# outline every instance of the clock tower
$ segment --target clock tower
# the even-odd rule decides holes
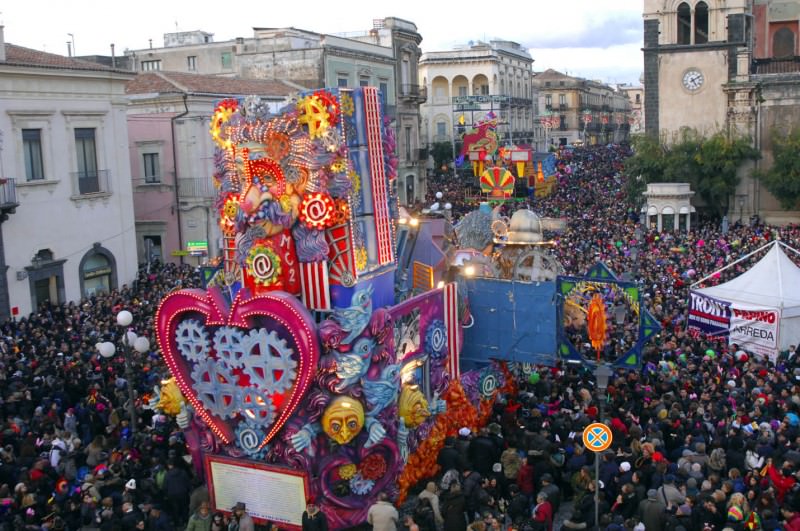
[[[682,127],[691,127],[706,136],[727,127],[728,95],[725,90],[726,85],[748,74],[748,60],[739,60],[749,49],[751,18],[748,14],[748,0],[644,0],[645,121],[647,134],[661,135],[662,141],[673,142]]]

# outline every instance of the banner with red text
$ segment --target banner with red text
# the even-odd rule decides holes
[[[737,344],[742,349],[766,357],[774,361],[777,357],[779,342],[780,310],[773,308],[763,308],[731,303],[729,342]]]

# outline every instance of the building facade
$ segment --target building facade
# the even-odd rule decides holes
[[[0,316],[26,315],[43,303],[63,303],[109,291],[133,280],[137,270],[131,178],[128,161],[125,85],[133,74],[84,61],[3,43],[0,37],[0,126],[3,133],[1,197],[9,182],[15,182],[17,208],[2,224],[2,245],[0,253],[5,263],[0,276]]]
[[[618,86],[619,90],[626,94],[631,106],[630,116],[628,120],[630,127],[629,134],[641,134],[645,132],[644,99],[644,87],[640,85],[624,85]]]
[[[772,162],[772,134],[791,131],[800,120],[800,62],[797,58],[800,29],[800,2],[779,0],[644,0],[645,124],[646,132],[668,142],[676,138],[682,127],[691,127],[704,134],[723,132],[749,137],[761,154],[760,160],[743,165],[740,172],[740,182],[729,202],[728,219],[746,221],[753,215],[772,223],[796,222],[800,218],[797,210],[783,211],[778,202],[753,175],[754,170],[767,169]]]
[[[453,145],[454,153],[458,154],[461,134],[473,124],[482,119],[490,112],[498,117],[497,134],[502,144],[525,144],[541,149],[545,148],[543,131],[534,118],[536,114],[536,99],[531,81],[533,76],[533,59],[528,51],[514,41],[496,41],[472,43],[463,48],[446,51],[425,52],[419,62],[419,78],[428,91],[428,100],[422,106],[422,138],[429,146],[438,143],[449,143]]]
[[[375,21],[369,31],[338,35],[329,35],[293,28],[254,28],[254,37],[215,42],[211,33],[197,31],[165,34],[164,47],[125,51],[137,72],[166,71],[277,81],[293,84],[299,89],[313,89],[323,87],[344,87],[375,86],[381,90],[388,115],[394,118],[393,125],[396,137],[399,162],[397,183],[400,200],[405,203],[424,197],[426,153],[419,144],[419,106],[427,97],[417,78],[417,64],[421,53],[419,47],[422,38],[412,22],[392,17]]]
[[[275,111],[287,102],[290,95],[297,91],[294,86],[275,81],[249,80],[173,72],[150,72],[141,74],[127,84],[129,146],[136,229],[137,253],[140,263],[154,260],[203,264],[209,256],[219,256],[221,235],[213,201],[217,193],[212,183],[213,161],[215,146],[209,133],[211,117],[216,103],[223,98],[236,98],[256,95]]]
[[[548,145],[564,145],[577,143],[596,144],[619,143],[627,140],[630,128],[631,104],[625,92],[599,82],[567,75],[551,69],[535,74],[533,84],[538,92],[540,114],[537,119],[546,124],[546,137]]]

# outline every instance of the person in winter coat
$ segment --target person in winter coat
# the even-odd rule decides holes
[[[302,517],[302,531],[328,531],[328,525],[326,516],[319,508],[312,497],[307,500],[307,505]]]
[[[537,496],[536,503],[532,512],[532,517],[534,524],[534,529],[538,531],[552,531],[553,525],[553,509],[545,493],[541,492]]]
[[[444,522],[440,508],[440,499],[438,495],[438,491],[435,482],[428,482],[425,489],[418,495],[419,500],[427,499],[432,509],[436,523],[440,525]]]
[[[784,518],[784,525],[783,529],[786,531],[800,531],[800,513],[791,505],[787,505],[783,507],[782,506],[781,511]]]
[[[534,479],[534,466],[535,456],[529,455],[525,463],[521,467],[517,476],[517,484],[521,493],[527,496],[528,500],[532,502],[535,488]]]
[[[663,501],[659,500],[657,491],[651,488],[647,494],[647,498],[640,503],[638,510],[638,519],[644,524],[646,531],[663,531],[664,527],[666,506]]]
[[[212,520],[208,502],[203,501],[200,505],[195,513],[194,512],[190,517],[185,531],[210,531]]]
[[[186,515],[189,505],[189,497],[191,489],[191,480],[187,472],[182,468],[177,466],[177,463],[171,459],[168,463],[163,487],[172,521],[179,525],[187,520]]]
[[[508,447],[502,454],[500,460],[505,476],[509,483],[515,482],[518,474],[522,466],[522,460],[518,451],[515,439],[509,439]]]
[[[397,526],[399,519],[399,514],[397,510],[388,500],[388,495],[382,491],[378,496],[378,500],[368,508],[367,521],[371,526],[374,531],[397,531]]]
[[[466,508],[466,500],[459,483],[451,483],[450,490],[443,495],[441,501],[441,508],[444,521],[443,527],[443,531],[463,531],[467,526],[467,520],[465,516]]]

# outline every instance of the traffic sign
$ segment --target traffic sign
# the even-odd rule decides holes
[[[592,423],[583,430],[583,442],[585,447],[589,450],[595,452],[602,452],[610,447],[613,438],[611,430],[607,425],[600,423]]]

